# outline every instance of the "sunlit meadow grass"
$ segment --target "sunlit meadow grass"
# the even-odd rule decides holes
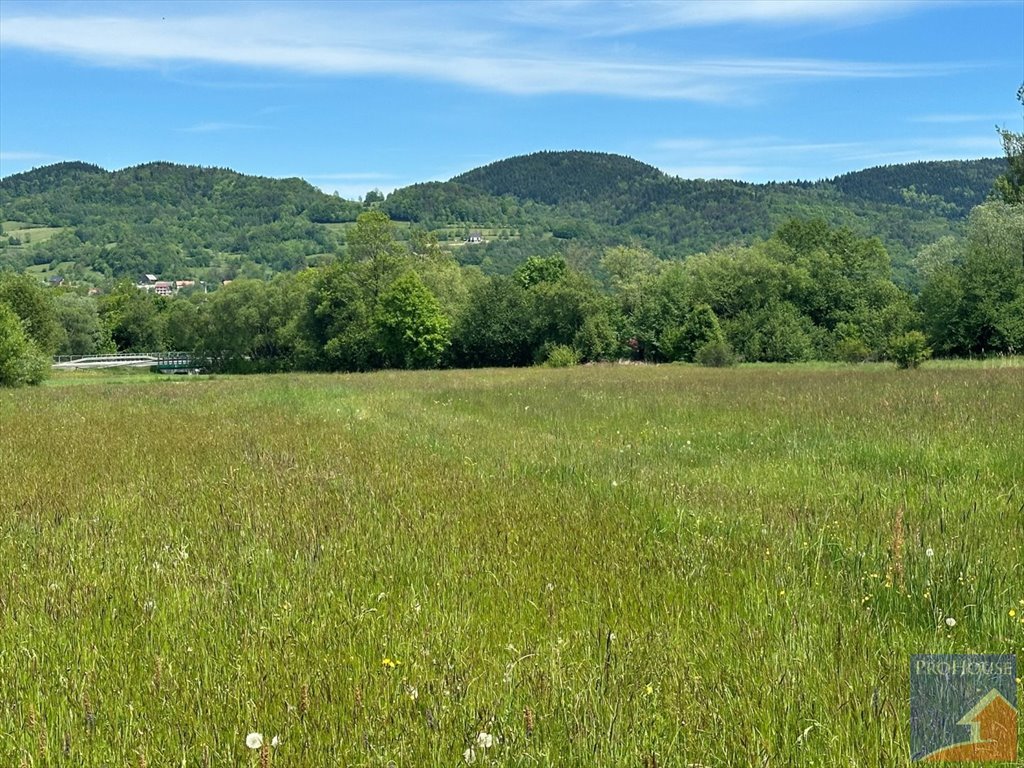
[[[1024,653],[1024,367],[755,367],[730,370],[631,366],[243,378],[62,377],[41,388],[0,393],[0,766],[453,766],[461,764],[583,766],[887,766],[907,763],[909,653],[952,652]],[[277,748],[247,749],[250,732],[281,738]]]

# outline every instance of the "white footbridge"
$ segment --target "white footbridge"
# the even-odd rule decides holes
[[[204,367],[201,361],[198,361],[192,353],[170,352],[160,352],[158,353],[119,353],[104,355],[55,356],[52,367],[56,370],[94,369],[128,367],[141,368],[150,368],[165,372],[196,372]]]

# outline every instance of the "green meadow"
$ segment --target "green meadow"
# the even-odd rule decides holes
[[[1024,362],[997,365],[928,363],[914,372],[886,366],[747,366],[724,370],[675,365],[204,378],[85,374],[59,376],[41,388],[0,392],[0,765],[7,766],[563,766],[895,766],[909,762],[909,654],[960,652],[1024,653]],[[264,747],[246,746],[251,733],[262,733]]]

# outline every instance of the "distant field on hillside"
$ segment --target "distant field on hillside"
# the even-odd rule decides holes
[[[58,233],[65,231],[65,227],[49,227],[22,222],[6,221],[2,223],[3,229],[3,238],[13,238],[22,246],[28,246],[45,242]]]
[[[912,653],[1024,653],[1024,368],[1021,360],[896,370],[891,366],[745,366],[727,371],[675,365],[208,378],[102,374],[62,375],[41,388],[0,392],[0,765],[253,766],[258,761],[245,742],[250,731],[280,738],[271,766],[666,766],[893,766],[909,761],[908,668]]]

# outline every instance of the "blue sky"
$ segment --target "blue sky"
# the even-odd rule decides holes
[[[821,178],[885,163],[999,156],[995,125],[1022,130],[1024,119],[1014,95],[1024,78],[1024,1],[789,0],[686,2],[593,2],[582,0],[515,2],[27,2],[0,0],[0,176],[63,160],[85,160],[112,170],[155,160],[220,167],[266,176],[297,176],[348,197],[451,176],[497,159],[540,150],[579,149],[624,153],[679,176],[759,181]]]

